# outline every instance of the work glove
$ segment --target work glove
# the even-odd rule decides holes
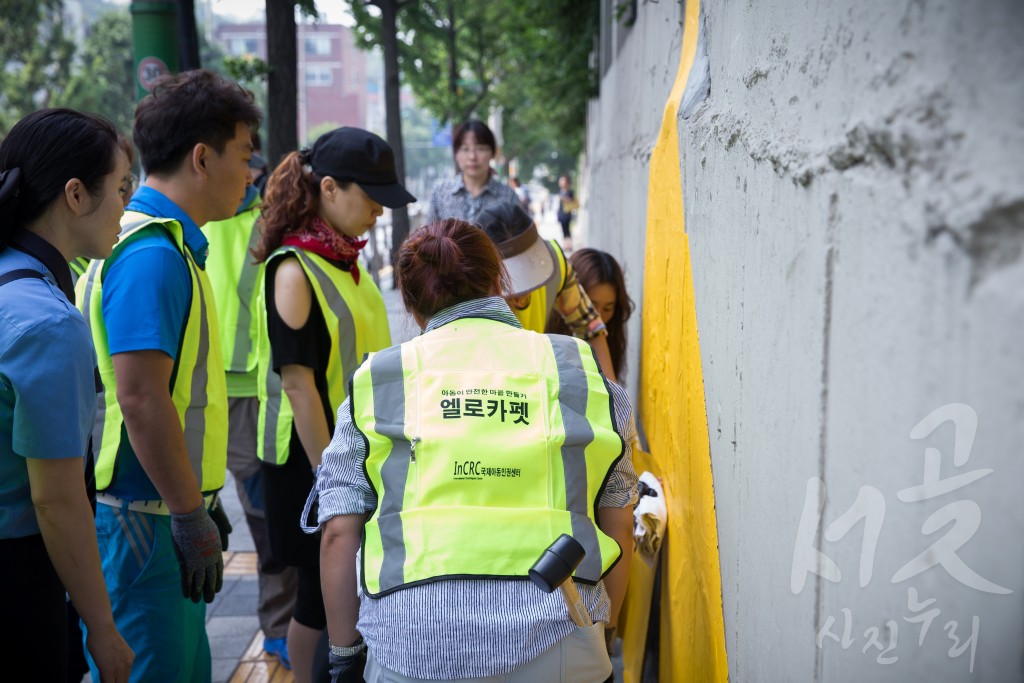
[[[219,532],[223,552],[228,550],[229,534],[234,530],[228,518],[220,499],[218,498],[214,506],[209,513],[217,527]]]
[[[171,530],[175,554],[177,558],[181,574],[181,586],[183,596],[197,603],[202,599],[207,603],[212,602],[216,593],[222,589],[224,568],[219,528],[208,512],[204,504],[192,512],[184,515],[171,514]]]
[[[361,637],[352,647],[343,647],[331,646],[329,653],[329,670],[331,683],[363,683],[363,673],[366,661],[366,645]]]

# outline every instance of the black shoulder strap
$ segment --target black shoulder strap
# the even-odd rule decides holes
[[[30,278],[45,279],[45,276],[41,272],[30,269],[16,269],[0,275],[0,286],[6,285],[10,282],[21,279]]]

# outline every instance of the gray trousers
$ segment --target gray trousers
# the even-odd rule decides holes
[[[612,666],[606,648],[604,633],[604,622],[598,622],[588,628],[578,628],[533,660],[509,673],[486,677],[449,680],[443,683],[603,683],[612,673]],[[373,656],[372,650],[368,650],[363,679],[368,683],[440,683],[435,681],[407,676],[385,669]]]
[[[271,558],[264,511],[260,464],[257,457],[258,419],[258,399],[254,397],[229,397],[229,434],[227,454],[227,465],[235,480],[238,494],[257,553],[258,567],[259,594],[257,612],[265,638],[286,638],[289,621],[293,615],[296,597],[297,577],[295,568],[274,563]]]

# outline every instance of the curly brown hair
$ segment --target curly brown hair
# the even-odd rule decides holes
[[[291,152],[286,156],[269,177],[266,187],[266,195],[261,208],[260,226],[261,234],[260,244],[252,251],[257,263],[264,262],[281,244],[287,233],[303,231],[317,214],[320,195],[320,178],[310,170],[305,170],[302,156],[297,152]]]

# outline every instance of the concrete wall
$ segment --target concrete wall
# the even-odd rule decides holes
[[[784,0],[772,3],[717,3],[704,6],[704,43],[711,94],[680,112],[679,141],[686,229],[692,264],[720,546],[722,593],[730,677],[735,681],[1024,681],[1024,362],[1019,346],[1024,326],[1024,6],[1020,2],[929,0],[810,3]],[[586,243],[623,255],[632,290],[639,294],[647,181],[645,163],[679,56],[680,4],[639,1],[638,18],[603,77],[601,95],[590,110],[584,194]],[[946,486],[933,480],[915,502],[913,488],[925,482],[930,457],[941,464],[933,479],[961,477]],[[817,524],[818,478],[823,481],[823,524]],[[815,549],[834,562],[842,577],[820,578],[830,564]],[[935,425],[914,426],[942,406]],[[952,656],[970,638],[976,618],[974,647]],[[632,353],[641,340],[634,320]]]
[[[577,219],[585,238],[583,245],[604,250],[614,255],[623,267],[627,288],[638,309],[629,322],[628,335],[632,341],[627,350],[628,374],[624,380],[634,397],[637,391],[640,348],[640,320],[649,160],[661,123],[662,107],[675,78],[682,38],[681,12],[678,4],[668,3],[669,12],[644,12],[630,30],[619,26],[611,29],[615,35],[608,48],[609,69],[600,84],[601,96],[589,108],[585,158],[578,183],[581,205]],[[606,9],[603,25],[610,26],[612,21]],[[611,0],[604,0],[605,8],[611,7]]]

